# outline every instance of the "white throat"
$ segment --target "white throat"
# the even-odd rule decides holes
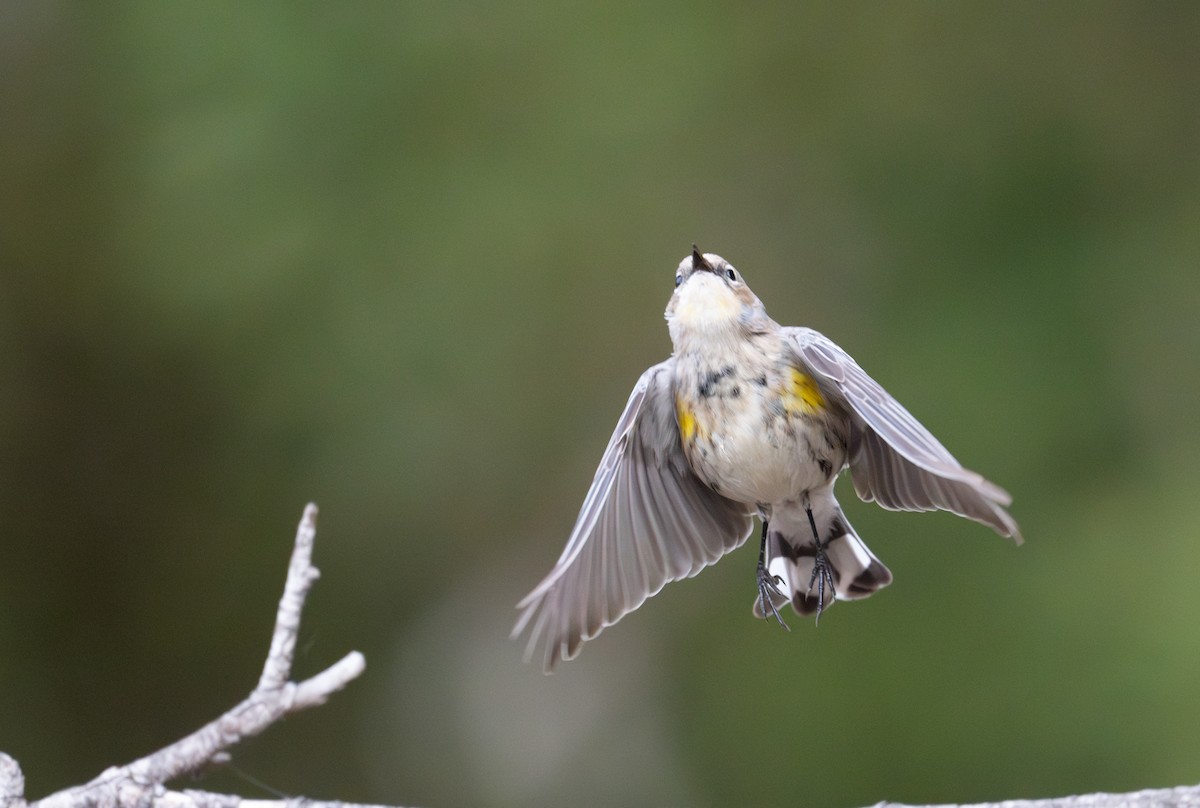
[[[670,335],[677,348],[691,340],[731,336],[737,331],[742,319],[743,303],[723,281],[710,273],[697,273],[688,279],[677,292],[668,321]]]

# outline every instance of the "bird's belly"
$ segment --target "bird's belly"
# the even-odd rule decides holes
[[[707,409],[702,405],[690,440],[684,440],[685,453],[695,473],[718,493],[737,501],[755,504],[781,503],[794,500],[810,489],[826,484],[845,463],[845,449],[828,439],[822,419],[795,417],[771,411],[768,407],[740,407],[720,406],[725,402],[709,400]]]

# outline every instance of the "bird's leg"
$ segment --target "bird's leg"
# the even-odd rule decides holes
[[[826,586],[831,592],[831,599],[835,588],[835,584],[830,563],[825,549],[825,545],[821,542],[810,504],[806,503],[805,508],[813,535],[815,547],[814,564],[809,583],[810,594],[815,584],[817,589],[817,607],[815,622],[819,622],[819,618],[825,606]]]
[[[764,618],[774,617],[783,628],[791,630],[783,620],[770,594],[783,596],[779,586],[785,582],[778,576],[769,575],[766,568],[765,552],[768,533],[768,520],[763,517],[759,556],[757,568],[757,582],[760,600],[759,605]]]

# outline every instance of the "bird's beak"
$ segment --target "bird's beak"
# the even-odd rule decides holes
[[[699,251],[697,245],[693,244],[693,249],[692,258],[694,271],[704,270],[716,274],[717,271]]]

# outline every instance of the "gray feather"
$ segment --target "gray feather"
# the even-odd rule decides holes
[[[546,671],[577,654],[580,645],[660,591],[666,583],[692,576],[746,540],[753,520],[747,507],[718,495],[692,473],[682,450],[675,418],[672,387],[673,359],[649,368],[638,381],[606,449],[566,547],[549,575],[518,604],[521,614],[513,631],[514,638],[528,629],[527,657],[540,648]]]
[[[1008,493],[976,473],[962,467],[940,442],[836,344],[817,332],[806,328],[784,328],[784,335],[793,347],[799,365],[813,377],[829,400],[846,409],[851,418],[850,470],[856,492],[864,501],[875,501],[886,509],[916,511],[945,510],[990,526],[1001,535],[1011,537],[1019,544],[1022,540],[1018,526],[1005,509],[1012,501]]]

